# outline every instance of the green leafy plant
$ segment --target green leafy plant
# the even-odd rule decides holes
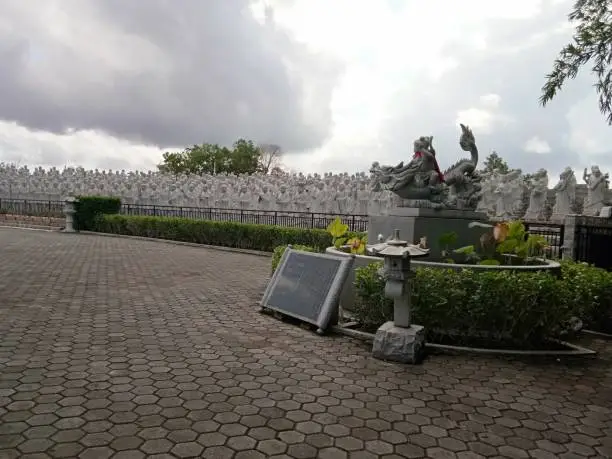
[[[476,263],[480,262],[480,257],[476,250],[475,246],[469,245],[470,246],[465,246],[454,250],[453,253],[463,255],[465,262],[469,264]]]
[[[475,245],[466,246],[453,251],[455,253],[464,255],[467,263],[477,263],[483,265],[494,265],[531,264],[539,261],[535,258],[541,255],[548,246],[546,239],[542,236],[528,233],[522,221],[501,222],[494,225],[478,222],[470,223],[471,228],[484,228],[488,229],[480,236],[478,249]]]
[[[451,263],[455,263],[454,258],[450,257],[451,247],[457,243],[458,238],[458,234],[455,232],[448,232],[441,235],[438,241],[438,243],[441,248],[441,254],[442,258],[444,258],[446,262]]]
[[[350,252],[354,254],[364,254],[366,249],[366,238],[353,234],[352,236],[348,231],[349,227],[341,221],[340,217],[336,217],[327,227],[327,232],[332,236],[333,246],[338,249],[345,245],[349,248]]]
[[[536,256],[542,253],[543,249],[548,245],[546,239],[541,235],[528,234],[524,225],[521,221],[512,221],[507,223],[506,236],[502,239],[495,239],[498,243],[496,250],[499,254],[506,255],[513,255],[523,260]]]

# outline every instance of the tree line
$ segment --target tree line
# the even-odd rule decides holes
[[[261,173],[265,174],[282,172],[281,165],[282,150],[279,146],[272,144],[255,144],[252,140],[239,139],[230,148],[216,144],[204,143],[200,145],[194,145],[179,152],[165,152],[162,157],[162,163],[157,166],[160,172],[176,175],[189,175],[220,174],[224,173],[231,174],[246,174]]]

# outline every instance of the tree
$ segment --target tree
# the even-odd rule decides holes
[[[485,160],[483,166],[482,172],[491,172],[495,171],[504,174],[509,172],[509,167],[507,163],[504,159],[499,156],[497,152],[493,151]]]
[[[261,153],[259,148],[250,140],[240,139],[234,143],[233,148],[229,156],[230,160],[227,172],[234,174],[251,174],[258,171],[259,164]]]
[[[238,174],[251,174],[258,171],[260,156],[260,150],[251,140],[239,139],[234,144],[231,149],[214,144],[193,145],[180,152],[165,152],[162,157],[163,161],[158,167],[159,171],[176,175],[183,174],[194,174],[198,175],[223,173]]]
[[[273,144],[262,144],[258,146],[260,151],[259,164],[258,170],[265,174],[269,174],[276,169],[280,169],[281,158],[282,156],[282,151],[280,146]]]
[[[212,144],[203,144],[189,147],[181,152],[167,152],[163,154],[163,163],[157,167],[161,172],[170,173],[175,175],[184,174],[194,174],[201,175],[206,173],[211,174],[226,171],[229,166],[231,153],[229,149]]]
[[[612,5],[610,0],[576,0],[573,10],[568,16],[570,21],[578,23],[571,43],[567,44],[560,52],[553,65],[553,70],[547,75],[540,99],[540,103],[545,106],[556,96],[568,79],[574,79],[581,68],[592,61],[591,69],[596,78],[595,88],[599,97],[599,107],[602,114],[606,115],[608,124],[612,124],[612,71],[609,67],[612,63]]]

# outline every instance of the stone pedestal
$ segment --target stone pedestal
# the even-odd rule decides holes
[[[424,327],[417,325],[412,325],[406,328],[395,326],[394,322],[389,321],[382,325],[377,331],[374,340],[372,352],[374,357],[383,360],[414,364],[420,362],[423,355],[425,344],[425,331]]]
[[[392,235],[394,229],[399,229],[403,238],[412,243],[418,243],[421,237],[426,236],[433,257],[438,257],[443,248],[439,247],[438,241],[443,234],[450,232],[454,232],[458,235],[456,248],[479,243],[482,232],[468,227],[469,223],[475,221],[487,222],[488,218],[485,213],[463,210],[455,210],[424,208],[416,208],[398,207],[385,210],[384,214],[369,214],[368,233],[370,241],[375,241],[378,235],[382,234],[385,239]]]
[[[77,231],[74,227],[74,216],[76,213],[75,205],[76,199],[72,197],[69,197],[64,199],[64,209],[63,209],[65,216],[65,227],[63,232],[68,233],[74,233]]]
[[[551,223],[559,224],[563,224],[565,220],[566,215],[562,214],[558,214],[553,213],[550,218],[549,221]]]

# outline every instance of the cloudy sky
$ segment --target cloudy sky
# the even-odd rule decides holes
[[[539,91],[559,49],[572,35],[566,17],[574,0],[515,0],[508,2],[477,0],[331,0],[171,0],[0,0],[3,13],[0,17],[0,160],[19,164],[138,169],[154,168],[163,152],[202,142],[229,144],[240,137],[283,146],[285,166],[306,172],[367,170],[373,160],[391,164],[410,158],[413,138],[433,134],[442,169],[464,155],[458,146],[459,121],[471,125],[483,156],[495,149],[513,166],[529,171],[545,166],[554,178],[567,164],[580,170],[595,163],[612,172],[612,133],[598,109],[590,72],[584,71],[547,109],[538,106]]]

